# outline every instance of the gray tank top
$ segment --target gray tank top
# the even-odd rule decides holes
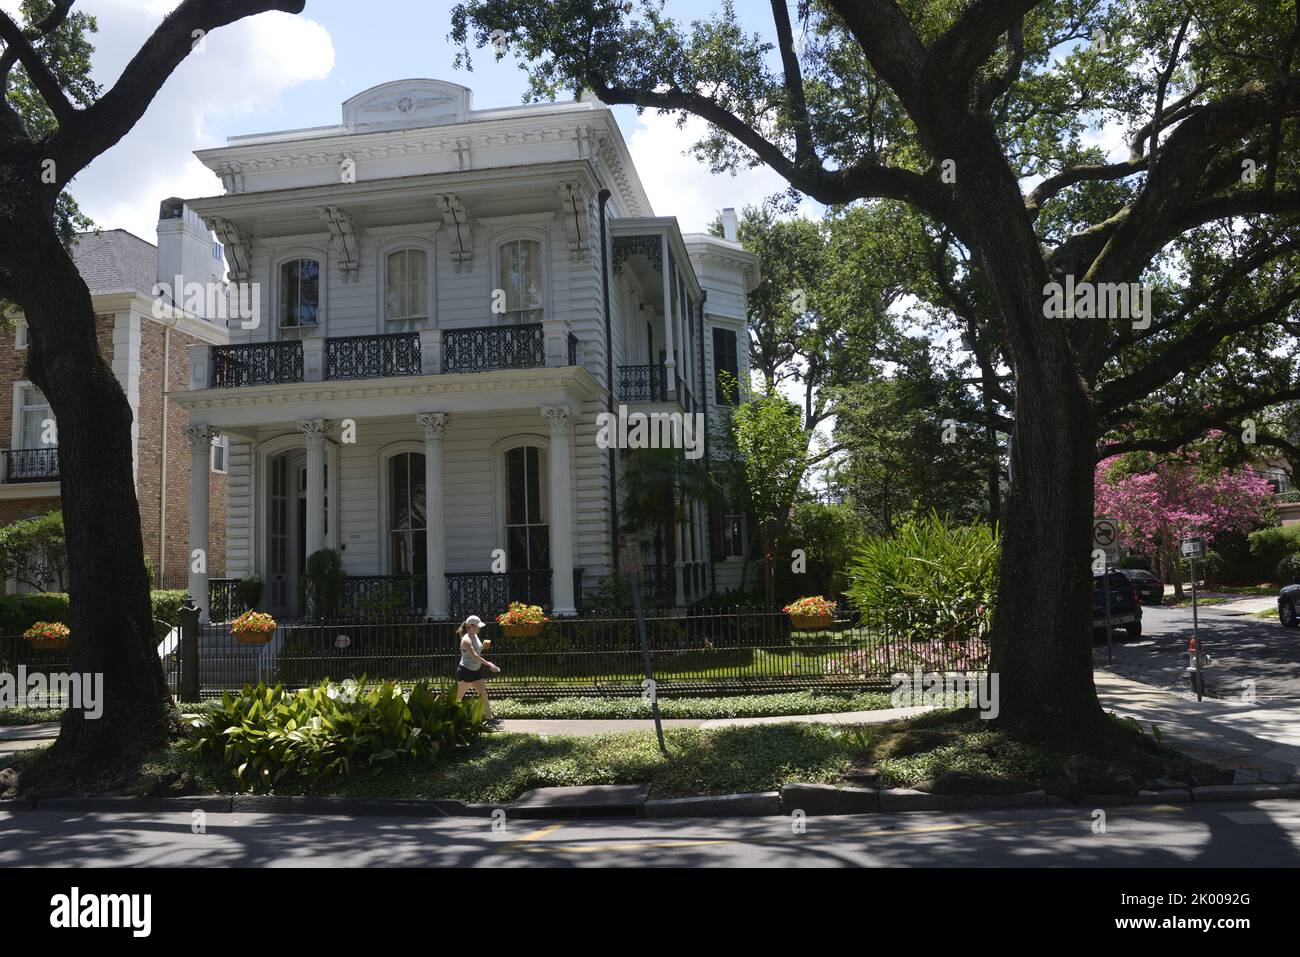
[[[460,663],[463,668],[476,671],[481,668],[481,662],[462,647]],[[474,652],[481,655],[482,649],[482,641],[475,635],[471,635],[467,633],[466,637],[470,639]]]

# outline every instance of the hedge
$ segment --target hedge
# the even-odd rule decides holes
[[[69,596],[64,593],[33,593],[0,596],[0,635],[19,635],[37,621],[52,621],[67,622],[69,615]],[[186,590],[156,590],[151,593],[153,617],[172,625],[177,623],[177,613],[186,596]]]

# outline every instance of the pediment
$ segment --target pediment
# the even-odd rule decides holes
[[[350,132],[365,132],[375,130],[426,127],[467,121],[470,112],[472,93],[469,88],[449,82],[429,79],[406,79],[378,85],[352,97],[343,104],[343,125]]]

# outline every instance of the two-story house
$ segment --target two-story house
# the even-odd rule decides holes
[[[229,442],[229,498],[225,589],[240,576],[257,573],[267,585],[263,605],[275,615],[297,614],[297,584],[309,555],[324,547],[339,550],[346,573],[345,602],[395,587],[429,617],[501,611],[507,599],[529,599],[570,615],[617,560],[618,499],[627,455],[602,440],[601,415],[636,412],[710,416],[718,367],[746,374],[745,299],[758,280],[758,262],[733,240],[681,234],[674,217],[655,216],[611,111],[595,100],[475,111],[468,88],[436,80],[404,80],[377,86],[346,101],[339,126],[239,137],[196,155],[223,180],[224,194],[187,201],[224,242],[232,280],[257,307],[230,327],[230,345],[196,344],[191,350],[190,383],[171,397],[190,413],[195,461],[215,435]],[[690,500],[680,511],[666,568],[674,603],[694,601],[728,577],[713,568],[706,503]],[[211,498],[205,470],[194,469],[190,509],[202,512]],[[208,530],[195,524],[190,549],[208,550]],[[210,594],[204,572],[190,573],[193,594]]]
[[[223,345],[228,340],[224,320],[213,316],[197,298],[188,303],[169,294],[178,281],[203,287],[221,284],[225,269],[221,247],[199,218],[178,199],[162,202],[156,246],[120,228],[79,234],[72,248],[74,260],[91,293],[102,355],[111,365],[131,405],[133,462],[145,553],[154,568],[155,587],[186,587],[189,562],[187,543],[190,515],[190,449],[183,433],[188,416],[167,397],[189,381],[189,347]],[[60,507],[60,491],[56,420],[45,397],[26,377],[28,328],[20,315],[0,343],[0,435],[7,436],[7,446],[0,451],[0,526]],[[202,472],[212,490],[209,507],[202,512],[211,532],[211,558],[219,569],[224,563],[225,515],[225,445],[219,438],[204,449]],[[6,591],[31,590],[35,583],[10,581]],[[44,580],[39,587],[61,589],[66,582]]]

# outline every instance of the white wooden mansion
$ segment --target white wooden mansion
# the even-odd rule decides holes
[[[503,611],[506,599],[529,598],[559,615],[572,614],[616,561],[615,502],[625,454],[600,447],[598,416],[614,410],[718,414],[718,370],[747,375],[746,297],[760,279],[757,259],[734,241],[734,212],[723,215],[729,239],[680,232],[675,217],[654,215],[614,116],[597,100],[474,111],[470,89],[422,78],[383,84],[347,100],[338,126],[239,137],[196,155],[224,182],[223,195],[186,201],[224,242],[231,283],[249,283],[261,300],[258,314],[230,320],[230,345],[192,347],[189,390],[171,395],[189,414],[194,458],[190,514],[206,514],[209,448],[216,434],[228,439],[227,563],[224,571],[193,564],[188,587],[198,600],[248,573],[267,583],[262,607],[281,617],[297,615],[296,583],[307,556],[322,548],[339,549],[346,574],[345,604],[377,586],[408,588],[412,609],[432,617]],[[679,605],[736,585],[745,531],[739,517],[714,514],[697,500],[684,507],[663,566],[646,563]],[[207,551],[207,526],[197,521],[190,530],[190,549]],[[602,256],[602,205],[608,241]]]

